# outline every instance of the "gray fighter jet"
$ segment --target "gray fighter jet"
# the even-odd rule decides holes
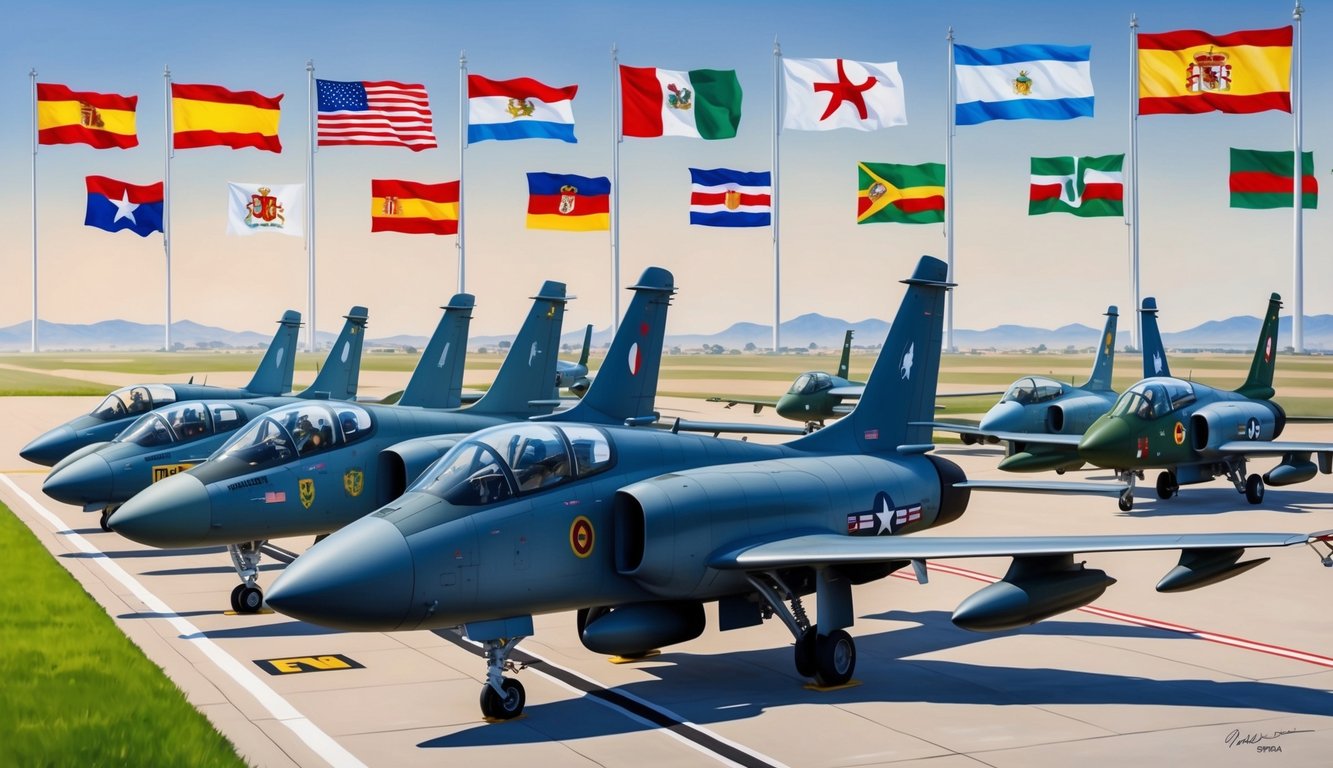
[[[1008,576],[965,600],[954,613],[954,623],[973,630],[998,630],[1023,626],[1095,600],[1114,579],[1073,559],[1076,553],[1128,550],[1181,550],[1180,563],[1157,584],[1160,591],[1192,589],[1239,574],[1263,560],[1239,561],[1246,547],[1277,547],[1310,542],[1311,535],[1268,533],[962,538],[905,535],[951,522],[964,513],[970,497],[960,467],[929,452],[930,430],[918,422],[932,412],[938,373],[947,267],[942,261],[924,256],[910,279],[905,297],[856,409],[835,424],[784,445],[764,445],[639,428],[579,422],[578,408],[539,423],[510,424],[477,432],[435,463],[399,498],[320,542],[287,567],[272,589],[268,604],[286,615],[338,628],[377,631],[456,627],[484,646],[488,672],[480,703],[487,718],[511,719],[525,708],[524,686],[503,674],[518,643],[534,631],[533,615],[577,609],[580,639],[592,652],[631,656],[700,636],[705,627],[705,603],[715,602],[721,630],[752,626],[777,615],[795,637],[795,669],[829,687],[851,680],[857,648],[845,629],[854,623],[852,588],[911,564],[924,581],[929,558],[1012,556]],[[809,618],[801,598],[817,594],[817,620]],[[583,403],[605,382],[601,373]],[[1332,531],[1313,537],[1328,543]],[[1324,562],[1333,566],[1333,544]]]

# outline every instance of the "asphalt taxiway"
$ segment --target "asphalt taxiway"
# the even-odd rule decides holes
[[[100,530],[95,517],[41,495],[42,470],[17,458],[26,439],[92,406],[97,398],[0,398],[0,497],[115,620],[254,765],[601,765],[974,766],[1148,765],[1184,762],[1214,766],[1326,766],[1333,758],[1333,573],[1303,546],[1266,552],[1273,560],[1231,581],[1185,594],[1157,595],[1152,585],[1175,564],[1175,553],[1128,553],[1085,556],[1120,581],[1093,605],[1018,631],[979,635],[953,627],[948,616],[957,603],[1008,568],[1004,558],[931,562],[928,585],[902,574],[856,589],[857,684],[835,691],[809,690],[793,668],[790,636],[779,622],[722,634],[711,628],[702,637],[637,663],[612,664],[578,644],[572,613],[536,617],[536,635],[519,645],[529,703],[522,719],[496,725],[482,722],[477,701],[485,668],[476,648],[450,632],[340,633],[270,614],[230,616],[226,598],[236,579],[223,548],[154,551]],[[1159,502],[1148,483],[1140,487],[1133,512],[1119,512],[1114,499],[975,493],[966,515],[937,535],[1011,535],[1266,531],[1309,532],[1333,528],[1333,476],[1321,475],[1308,484],[1270,489],[1262,507],[1252,507],[1225,483],[1185,488],[1179,498]],[[974,478],[997,478],[998,448],[941,447]],[[263,562],[261,582],[265,587],[308,540],[278,540]],[[664,414],[723,421],[710,404],[667,398],[659,403]],[[1328,440],[1331,427],[1296,425],[1284,437]]]

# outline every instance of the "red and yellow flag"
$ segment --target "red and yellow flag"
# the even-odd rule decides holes
[[[73,91],[65,85],[37,83],[37,112],[38,140],[40,144],[61,144],[84,143],[100,149],[115,148],[129,148],[137,146],[136,119],[137,96]]]
[[[236,149],[249,147],[281,153],[278,131],[282,95],[267,97],[253,91],[234,92],[222,87],[213,85],[172,83],[173,148],[180,149],[213,146],[226,146]]]
[[[372,233],[387,231],[416,234],[454,235],[458,233],[460,181],[432,184],[396,180],[371,179],[371,200]]]
[[[1139,91],[1139,114],[1194,114],[1211,111],[1250,113],[1271,110],[1291,111],[1290,80],[1293,28],[1289,26],[1275,29],[1240,31],[1218,36],[1195,30],[1138,35]]]

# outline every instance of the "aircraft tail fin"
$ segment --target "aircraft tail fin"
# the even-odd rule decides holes
[[[792,447],[808,450],[869,453],[896,451],[901,446],[931,444],[932,430],[927,424],[934,419],[934,407],[942,343],[945,294],[951,284],[947,282],[948,268],[944,261],[928,256],[922,256],[911,277],[903,281],[908,287],[880,354],[867,380],[863,394],[850,414],[824,428],[791,443]]]
[[[446,306],[442,307],[444,313],[425,349],[399,401],[401,405],[428,408],[458,408],[461,404],[461,392],[468,333],[475,300],[472,294],[460,293],[452,297]]]
[[[1105,314],[1107,320],[1101,337],[1090,377],[1081,388],[1093,391],[1110,391],[1112,387],[1112,380],[1118,317],[1118,308],[1112,304]]]
[[[1143,356],[1143,377],[1171,376],[1167,357],[1157,323],[1157,305],[1154,297],[1144,297],[1140,311],[1141,317],[1141,339],[1140,344]]]
[[[621,424],[632,418],[653,416],[668,309],[675,290],[672,272],[658,267],[649,267],[631,288],[635,293],[613,339],[607,355],[583,398],[572,409],[553,416],[554,420]]]
[[[854,331],[849,328],[846,332],[840,361],[837,374],[840,378],[849,379],[849,368],[850,356]]]
[[[593,331],[593,324],[588,324],[585,329],[585,333],[582,350],[578,363],[586,369],[588,362],[592,337]]]
[[[278,322],[279,326],[252,378],[245,388],[250,392],[257,395],[280,395],[290,392],[292,388],[298,334],[301,324],[301,314],[293,310],[286,310]]]
[[[365,329],[368,318],[366,307],[354,306],[346,316],[344,325],[321,369],[308,389],[302,391],[301,396],[307,398],[324,397],[340,400],[353,400],[357,393]]]
[[[533,304],[490,388],[483,397],[466,410],[473,413],[531,416],[550,412],[556,376],[556,361],[565,306],[568,299],[564,282],[546,281],[533,299]]]
[[[1236,391],[1244,396],[1256,399],[1270,399],[1274,394],[1273,383],[1277,350],[1277,338],[1279,327],[1279,311],[1282,305],[1279,294],[1272,292],[1261,328],[1258,341],[1247,379]]]

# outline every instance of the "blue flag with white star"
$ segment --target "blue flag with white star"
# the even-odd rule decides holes
[[[86,180],[88,197],[85,224],[111,232],[127,230],[144,237],[154,232],[163,232],[164,184],[160,182],[150,185],[134,185],[102,176],[87,176]]]

